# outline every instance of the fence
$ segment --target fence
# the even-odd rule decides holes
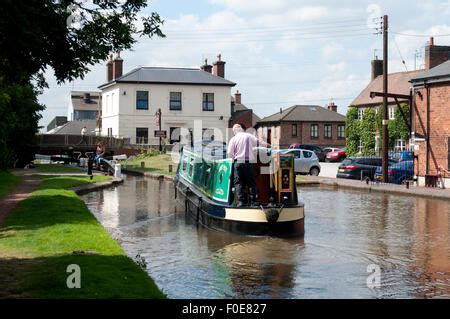
[[[37,135],[38,143],[41,147],[57,147],[66,148],[70,146],[74,146],[83,144],[81,135],[58,134],[41,134]],[[85,136],[86,140],[88,146],[93,147],[99,142],[106,146],[110,148],[118,148],[123,147],[130,144],[130,138],[121,138],[87,135],[89,136]]]

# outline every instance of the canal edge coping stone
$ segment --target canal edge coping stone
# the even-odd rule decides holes
[[[82,195],[91,192],[118,185],[123,183],[123,178],[113,178],[112,180],[108,181],[101,182],[97,182],[90,184],[81,185],[76,187],[71,188],[71,190],[75,192],[78,195]]]

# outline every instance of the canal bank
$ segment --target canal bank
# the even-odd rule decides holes
[[[112,239],[103,227],[90,212],[77,194],[84,194],[120,184],[122,180],[96,176],[92,180],[87,176],[66,176],[39,176],[43,180],[32,193],[15,208],[0,227],[0,298],[164,298],[164,295],[140,266],[128,257],[118,243]],[[68,279],[75,268],[80,270],[80,288],[71,287]]]
[[[339,189],[357,190],[369,192],[377,192],[391,194],[410,196],[417,196],[433,198],[445,200],[450,200],[450,189],[430,188],[410,185],[408,189],[406,185],[388,184],[373,182],[366,183],[361,181],[344,179],[332,178],[313,176],[301,176],[301,179],[297,179],[297,185],[302,186],[315,186]]]
[[[242,236],[226,232],[213,231],[199,226],[184,213],[184,206],[176,202],[173,183],[163,178],[148,178],[141,176],[126,176],[123,185],[81,196],[91,211],[114,238],[118,239],[128,256],[140,255],[145,261],[147,272],[170,298],[450,298],[450,202],[428,198],[396,195],[377,192],[355,192],[350,189],[335,190],[323,187],[300,187],[299,198],[305,202],[305,237],[300,239],[288,239]],[[367,286],[368,266],[381,268],[381,282],[379,288],[373,289]]]

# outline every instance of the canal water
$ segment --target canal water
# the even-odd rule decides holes
[[[450,202],[438,200],[385,194],[306,187],[299,190],[300,197],[305,203],[305,239],[283,239],[240,236],[206,229],[193,223],[174,199],[173,182],[127,176],[123,185],[82,196],[89,208],[98,219],[119,242],[131,258],[145,260],[147,270],[158,285],[171,298],[450,298]]]

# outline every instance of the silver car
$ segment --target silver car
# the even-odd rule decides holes
[[[321,168],[317,155],[312,151],[300,149],[289,149],[287,150],[280,150],[280,153],[287,154],[294,154],[294,168],[296,174],[309,174],[314,176],[318,176],[320,172]]]

